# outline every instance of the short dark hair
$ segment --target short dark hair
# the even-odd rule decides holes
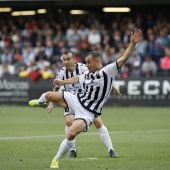
[[[101,59],[101,54],[97,51],[92,51],[88,53],[87,52],[86,57],[90,55],[95,59]]]
[[[73,58],[75,59],[76,57],[75,53],[71,51],[66,51],[66,53],[65,51],[63,55],[69,55],[67,54],[71,53]]]

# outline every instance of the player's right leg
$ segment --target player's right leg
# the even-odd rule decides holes
[[[53,102],[65,108],[67,108],[67,105],[64,99],[63,100],[63,96],[62,92],[45,92],[47,93],[43,93],[39,99],[34,99],[29,101],[29,105],[32,107],[36,107],[37,106],[45,108],[46,105],[47,107],[47,102]]]
[[[96,128],[97,128],[100,135],[100,137],[103,142],[106,146],[111,157],[114,158],[118,158],[119,156],[115,151],[113,147],[113,145],[109,134],[107,129],[104,125],[102,121],[100,116],[99,116],[94,120],[94,124]]]

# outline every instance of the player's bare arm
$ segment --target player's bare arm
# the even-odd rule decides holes
[[[135,47],[135,46],[140,40],[142,36],[142,33],[140,29],[135,29],[134,32],[131,32],[131,42],[129,46],[125,51],[122,56],[123,57],[120,57],[117,61],[118,67],[121,68],[121,67],[127,60],[130,56]]]
[[[79,79],[79,75],[75,76],[75,77],[63,80],[56,78],[58,79],[54,79],[53,84],[60,86],[67,84],[77,84]]]
[[[54,106],[52,105],[54,105],[53,102],[49,102],[49,104],[47,108],[47,109],[49,113],[52,112]],[[59,88],[58,90],[55,86],[53,89],[53,92],[58,92]]]

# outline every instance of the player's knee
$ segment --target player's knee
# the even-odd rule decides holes
[[[66,114],[65,119],[66,126],[70,127],[73,123],[74,119],[74,115],[67,115]]]
[[[102,121],[96,119],[94,122],[95,127],[98,129],[103,125]]]
[[[70,127],[72,125],[73,121],[70,119],[68,120],[66,120],[65,124],[66,122],[66,126]]]
[[[72,132],[68,132],[66,138],[69,140],[74,140],[77,134],[76,132],[70,131]]]
[[[46,92],[45,94],[45,98],[49,101],[51,98],[52,97],[51,92]]]

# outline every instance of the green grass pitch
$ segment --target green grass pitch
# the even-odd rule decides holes
[[[74,159],[65,158],[68,154],[61,160],[59,165],[61,170],[170,170],[170,107],[105,107],[103,110],[102,119],[109,131],[115,150],[119,153],[120,157],[116,159],[110,157],[106,148],[100,139],[98,132],[93,125],[87,133],[80,134],[77,138],[76,144],[78,152],[78,157]],[[65,136],[65,126],[63,114],[63,109],[59,107],[54,109],[52,113],[49,114],[46,109],[40,108],[32,108],[21,106],[0,106],[0,170],[48,170],[52,160],[56,153],[61,142]]]

